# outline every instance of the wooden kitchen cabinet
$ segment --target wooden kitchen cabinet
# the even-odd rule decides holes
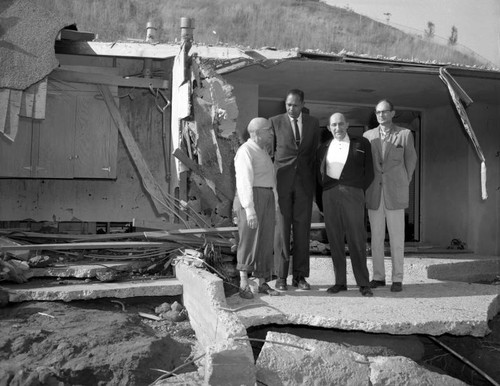
[[[45,178],[71,179],[76,178],[93,178],[116,179],[117,150],[118,132],[96,86],[91,84],[51,81],[49,77],[45,117],[43,120],[20,117],[18,133],[13,143],[4,139],[0,140],[0,177]],[[117,87],[113,87],[112,92],[117,96]]]

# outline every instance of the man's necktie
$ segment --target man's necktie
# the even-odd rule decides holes
[[[301,140],[300,135],[297,119],[293,119],[292,122],[294,123],[292,123],[295,135],[296,146],[299,147],[300,143]]]

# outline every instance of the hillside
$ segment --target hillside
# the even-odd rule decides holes
[[[463,54],[451,48],[427,41],[348,10],[327,5],[319,1],[292,0],[107,0],[40,0],[40,2],[57,13],[65,14],[74,19],[79,30],[97,33],[100,41],[111,41],[128,39],[145,39],[146,21],[152,21],[158,28],[157,38],[161,42],[172,42],[180,37],[179,21],[181,17],[195,18],[195,39],[197,43],[239,45],[255,48],[270,46],[280,49],[310,49],[336,53],[344,50],[358,54],[377,55],[424,61],[450,62],[471,65],[483,65],[478,60]]]

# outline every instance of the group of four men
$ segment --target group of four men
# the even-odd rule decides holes
[[[347,133],[349,125],[343,113],[335,113],[330,117],[328,128],[333,138],[320,145],[319,120],[303,112],[305,93],[295,88],[287,93],[285,103],[286,113],[268,119],[255,117],[248,125],[249,138],[238,150],[235,157],[236,185],[237,192],[234,207],[237,213],[240,240],[237,253],[237,268],[240,272],[240,296],[247,299],[254,297],[248,282],[249,272],[258,279],[258,292],[276,295],[288,289],[287,280],[292,256],[292,286],[309,291],[309,249],[312,205],[315,194],[318,207],[323,214],[335,273],[335,284],[326,290],[329,294],[347,290],[345,243],[346,238],[356,283],[363,296],[373,296],[371,289],[385,285],[384,244],[386,223],[388,228],[392,261],[392,292],[402,291],[404,242],[404,211],[409,205],[409,186],[417,160],[411,132],[392,123],[395,112],[391,101],[383,100],[376,105],[375,112],[379,126],[364,133],[361,138]],[[281,227],[276,234],[281,238],[275,289],[266,284],[271,278],[274,261],[273,257],[274,225],[276,220]],[[373,263],[373,278],[370,282],[366,261],[365,204],[368,210],[371,229],[371,244]]]

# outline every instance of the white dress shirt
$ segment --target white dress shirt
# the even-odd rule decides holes
[[[301,140],[303,137],[303,132],[302,127],[303,129],[302,120],[302,113],[300,113],[299,117],[296,118],[300,136]],[[294,118],[293,118],[288,115],[288,117],[290,120],[290,122],[295,140],[298,139],[295,137],[295,133],[293,129],[294,127],[293,122]]]
[[[253,187],[272,187],[276,196],[274,166],[271,158],[268,152],[258,146],[257,143],[250,138],[238,149],[234,159],[234,163],[236,175],[236,185],[237,193],[241,206],[245,209],[247,216],[255,215],[254,201],[253,196]]]
[[[326,172],[329,177],[336,179],[340,179],[341,174],[347,159],[349,150],[350,142],[349,136],[346,134],[342,140],[333,139],[329,146],[326,158]]]

